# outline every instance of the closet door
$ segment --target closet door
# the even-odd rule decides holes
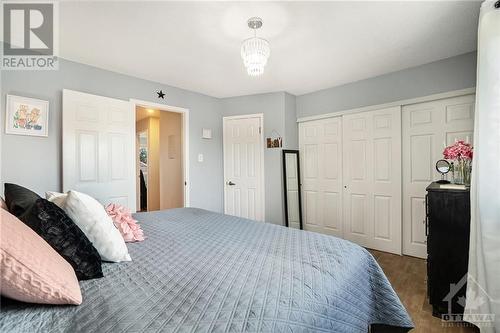
[[[343,116],[343,169],[344,193],[343,197],[344,237],[358,244],[366,247],[393,253],[401,254],[401,128],[400,107],[386,109]]]
[[[335,117],[321,120],[299,123],[299,136],[301,156],[302,187],[303,223],[304,229],[327,234],[343,237],[342,207],[342,117]]]
[[[370,228],[373,222],[373,214],[369,213],[373,211],[372,188],[373,177],[370,169],[373,161],[371,138],[371,116],[367,113],[361,113],[357,114],[343,116],[343,139],[344,143],[343,154],[344,205],[343,212],[345,227],[345,238],[363,246],[369,247],[370,243],[371,233]]]
[[[435,166],[436,161],[443,158],[444,144],[449,145],[458,140],[468,140],[472,142],[473,136],[474,105],[475,99],[474,94],[451,98],[403,106],[402,113],[403,135],[403,254],[425,258],[427,254],[425,227],[425,189],[431,182],[440,178]]]

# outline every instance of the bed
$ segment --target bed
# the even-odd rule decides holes
[[[1,299],[0,332],[264,332],[360,332],[377,331],[386,332],[390,329],[407,331],[413,327],[412,321],[379,266],[368,251],[350,242],[333,237],[224,215],[193,208],[171,210],[136,214],[147,238],[144,242],[127,244],[133,262],[103,264],[104,278],[80,282],[84,303],[79,306],[42,306]]]

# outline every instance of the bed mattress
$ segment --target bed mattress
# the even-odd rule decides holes
[[[84,302],[79,306],[53,306],[29,304],[2,299],[0,321],[0,332],[279,332],[368,332],[369,324],[380,324],[408,328],[413,326],[412,321],[377,263],[368,251],[350,242],[330,236],[263,223],[192,208],[135,214],[147,238],[144,242],[127,244],[133,262],[115,263],[103,263],[104,278],[80,282]]]

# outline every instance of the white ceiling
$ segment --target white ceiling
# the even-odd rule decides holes
[[[63,2],[60,6],[60,54],[64,58],[190,90],[217,97],[224,97],[285,90],[297,95],[347,83],[469,52],[476,49],[477,24],[480,2],[426,1],[422,2],[179,2]],[[271,55],[263,76],[255,78],[247,75],[240,56],[240,42],[252,34],[245,23],[251,16],[261,16],[265,22],[258,35],[270,41]]]

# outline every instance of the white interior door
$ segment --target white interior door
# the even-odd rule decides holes
[[[386,109],[343,116],[343,162],[344,202],[343,206],[344,228],[344,238],[366,247],[393,253],[401,254],[401,121],[400,106]]]
[[[264,143],[261,129],[263,120],[262,115],[248,115],[250,116],[224,117],[223,122],[224,169],[225,178],[224,197],[226,214],[237,216],[259,221],[264,221],[264,184],[263,155]]]
[[[403,142],[403,254],[424,258],[427,256],[425,228],[425,189],[431,182],[440,178],[439,174],[435,169],[436,160],[443,159],[444,144],[449,145],[458,140],[464,140],[468,138],[472,143],[474,122],[474,94],[457,97],[403,106],[402,112]]]
[[[135,114],[133,105],[129,102],[68,90],[63,90],[63,191],[76,190],[91,195],[104,204],[112,202],[121,204],[136,212],[135,151]]]
[[[335,117],[321,120],[299,123],[299,141],[301,156],[300,160],[301,164],[303,229],[343,237],[342,207],[342,117]]]

